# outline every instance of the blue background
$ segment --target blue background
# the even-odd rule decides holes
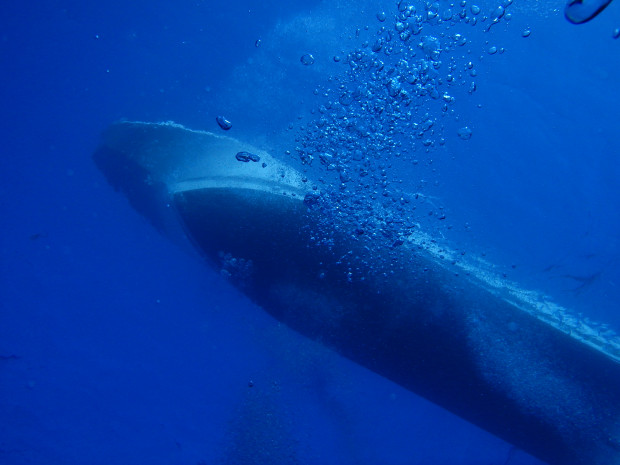
[[[377,28],[377,11],[395,12],[393,2],[247,1],[176,1],[84,2],[66,0],[3,4],[0,33],[1,112],[0,203],[2,222],[0,306],[0,464],[98,464],[317,463],[336,464],[535,464],[539,461],[278,324],[194,256],[161,237],[109,187],[90,159],[107,124],[123,118],[151,121],[173,120],[193,128],[219,131],[214,116],[225,113],[233,122],[232,134],[279,155],[293,149],[291,123],[310,116],[314,87],[343,70],[331,57],[356,47],[355,28]],[[587,316],[620,327],[617,305],[620,292],[620,138],[620,40],[611,39],[613,29],[620,26],[620,4],[616,2],[589,24],[573,27],[561,15],[562,2],[516,0],[510,8],[513,17],[485,33],[482,27],[467,27],[478,72],[476,92],[456,100],[460,122],[446,121],[446,146],[434,154],[433,170],[416,166],[401,175],[415,187],[423,177],[428,183],[426,193],[441,200],[453,229],[443,232],[460,247],[484,255],[516,281],[551,294],[555,300]],[[473,128],[473,139],[464,142],[455,135],[461,124]],[[506,49],[504,54],[480,54],[486,42]],[[308,52],[316,57],[314,66],[302,66],[298,58]],[[577,277],[598,276],[583,289]],[[531,37],[522,38],[524,28],[531,28]]]

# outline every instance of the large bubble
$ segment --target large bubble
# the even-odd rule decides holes
[[[594,18],[610,4],[612,0],[570,0],[567,4],[564,10],[565,16],[571,23],[578,24],[584,23]]]

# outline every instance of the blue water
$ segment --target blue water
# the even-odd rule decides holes
[[[290,161],[301,125],[310,119],[321,99],[312,92],[346,69],[332,57],[354,49],[380,26],[375,13],[396,11],[393,1],[376,2],[190,1],[80,2],[70,0],[3,4],[0,20],[1,137],[0,186],[2,224],[0,306],[0,464],[227,464],[256,463],[532,465],[540,462],[407,391],[279,325],[194,256],[161,237],[98,173],[90,158],[106,125],[123,118],[147,121],[173,120],[192,128],[220,131],[214,118],[223,113],[234,124],[231,133]],[[401,168],[400,177],[439,201],[447,216],[436,232],[472,254],[483,254],[511,279],[544,292],[576,312],[620,329],[617,304],[620,300],[620,41],[611,37],[620,24],[620,2],[614,2],[593,21],[576,27],[562,17],[563,2],[515,0],[508,10],[513,15],[485,32],[481,25],[458,27],[470,39],[477,91],[457,85],[453,116],[445,119],[445,145],[421,156],[426,163]],[[472,129],[471,140],[461,140],[456,132],[465,125]],[[304,67],[299,58],[311,53],[315,63]],[[506,49],[503,53],[485,54],[489,46]],[[500,2],[477,2],[489,11]]]

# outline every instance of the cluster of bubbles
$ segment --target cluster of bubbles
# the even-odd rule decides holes
[[[350,281],[397,274],[404,261],[397,259],[405,242],[427,250],[446,265],[470,274],[471,259],[464,250],[453,250],[438,243],[451,227],[444,209],[437,199],[423,193],[427,181],[405,183],[401,173],[433,172],[433,158],[445,155],[450,144],[471,139],[474,135],[472,129],[461,121],[455,103],[460,100],[468,101],[476,91],[477,64],[482,57],[504,53],[504,49],[490,43],[493,33],[511,20],[512,0],[500,0],[489,9],[464,0],[457,3],[417,0],[401,0],[392,12],[379,11],[376,15],[376,31],[368,27],[356,31],[359,47],[332,58],[344,67],[342,73],[329,77],[325,85],[315,91],[318,102],[311,121],[300,125],[296,134],[295,155],[307,175],[306,182],[313,182],[312,192],[303,199],[309,211],[319,211],[311,231],[311,240],[331,248],[343,235],[372,252],[367,258],[356,257],[353,248],[339,259],[337,265],[346,265],[346,279]],[[523,291],[508,284],[504,275],[498,286],[516,292],[532,314],[583,341],[606,352],[615,359],[620,359],[620,339],[614,331],[580,316],[576,317],[535,292],[530,300],[523,298]],[[308,66],[314,64],[314,57],[309,54],[301,57],[301,64]],[[525,28],[519,34],[525,38],[530,37],[531,29]]]
[[[456,100],[476,91],[477,57],[481,55],[503,53],[503,49],[486,43],[478,45],[469,41],[466,32],[471,27],[482,27],[485,33],[511,18],[510,7],[513,0],[504,0],[487,11],[465,0],[455,3],[401,0],[392,12],[377,12],[375,33],[368,27],[356,31],[360,46],[333,59],[344,66],[343,73],[329,77],[327,84],[314,92],[319,101],[312,120],[300,127],[297,134],[295,152],[304,169],[316,180],[315,193],[305,197],[308,208],[321,210],[320,221],[312,235],[317,241],[331,246],[334,231],[345,228],[355,240],[365,240],[372,246],[388,246],[396,250],[419,224],[446,220],[444,211],[422,193],[402,189],[403,182],[396,167],[432,164],[432,154],[446,143],[446,120],[459,120],[454,105]],[[453,136],[469,141],[474,132],[464,124]],[[301,63],[312,64],[305,54]]]
[[[253,264],[252,260],[248,260],[241,258],[233,257],[231,254],[220,251],[218,255],[220,262],[220,271],[221,275],[233,281],[242,288],[251,277],[253,272]]]

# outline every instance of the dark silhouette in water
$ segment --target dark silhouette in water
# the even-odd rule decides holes
[[[601,267],[599,270],[590,274],[575,274],[571,273],[557,274],[555,272],[559,273],[561,269],[577,268],[577,263],[570,263],[571,254],[567,254],[559,260],[549,265],[542,270],[543,273],[552,273],[551,278],[561,278],[573,280],[579,284],[575,287],[567,290],[577,295],[579,295],[590,288],[594,284],[598,281],[601,276],[614,261],[613,259],[609,260],[601,265],[594,265],[591,261],[587,268]],[[577,259],[583,268],[583,261],[589,261],[597,258],[600,255],[593,252],[573,258]]]
[[[593,283],[597,281],[603,272],[603,270],[594,273],[589,275],[581,276],[577,275],[567,274],[560,276],[563,278],[571,279],[580,283],[577,287],[570,291],[578,295],[589,288]]]

